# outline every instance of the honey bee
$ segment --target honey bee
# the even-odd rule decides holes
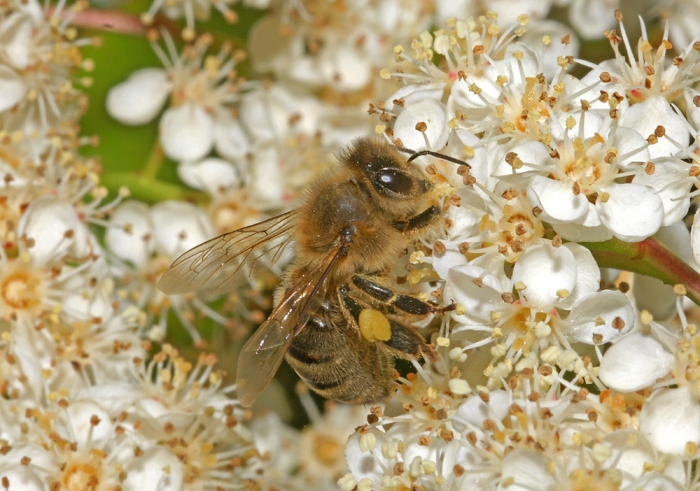
[[[220,293],[244,284],[280,258],[287,247],[293,244],[295,257],[284,273],[277,294],[279,300],[268,318],[245,344],[239,356],[237,376],[237,394],[242,406],[250,406],[270,381],[284,358],[308,385],[324,397],[348,403],[370,403],[388,399],[394,385],[392,374],[394,357],[416,360],[422,356],[434,361],[438,359],[433,347],[411,326],[412,322],[445,310],[408,294],[396,292],[389,281],[389,270],[406,249],[420,239],[429,237],[442,226],[442,207],[434,186],[421,169],[410,161],[418,155],[431,154],[466,165],[461,161],[427,151],[416,152],[369,139],[358,139],[338,157],[341,164],[318,178],[306,195],[299,209],[220,236],[193,248],[176,259],[157,284],[164,293],[179,294],[194,291]],[[413,154],[408,161],[400,152]]]

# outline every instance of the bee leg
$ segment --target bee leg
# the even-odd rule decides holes
[[[392,226],[401,232],[406,232],[421,229],[426,227],[432,223],[434,219],[441,215],[441,209],[437,206],[431,206],[419,214],[407,220],[394,222]]]
[[[411,327],[390,319],[391,333],[391,338],[383,343],[397,353],[398,357],[416,359],[422,355],[433,362],[437,361],[437,354],[431,345],[427,344],[421,335]]]
[[[377,301],[395,308],[409,314],[419,317],[425,317],[432,313],[441,311],[438,308],[431,304],[418,299],[412,296],[398,293],[366,276],[360,275],[352,275],[352,282],[354,286]]]
[[[393,353],[396,356],[407,359],[418,359],[421,354],[432,361],[437,361],[437,355],[431,345],[427,344],[423,338],[416,330],[393,319],[389,319],[391,331],[391,338],[383,342]],[[339,290],[340,297],[343,305],[356,324],[361,312],[365,306],[351,295],[350,290],[347,285],[343,285]]]

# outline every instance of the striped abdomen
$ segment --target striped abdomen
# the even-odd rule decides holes
[[[286,355],[287,362],[309,386],[325,397],[348,403],[369,403],[382,401],[390,395],[393,383],[390,376],[390,372],[393,365],[393,358],[376,343],[366,341],[340,310],[337,304],[338,300],[337,295],[329,295],[328,299],[310,319],[302,330],[292,341]]]

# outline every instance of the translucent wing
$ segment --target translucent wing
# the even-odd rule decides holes
[[[261,269],[268,268],[277,261],[290,241],[291,233],[297,220],[297,211],[292,211],[265,221],[227,233],[203,243],[189,250],[176,259],[159,281],[158,286],[165,294],[178,294],[196,291],[219,294],[232,290],[251,280]]]
[[[325,279],[340,256],[346,252],[343,246],[331,252],[320,266],[304,273],[287,292],[285,297],[266,320],[246,343],[239,354],[236,391],[241,404],[246,407],[250,407],[273,377],[282,361],[294,335],[305,325],[309,318],[322,302],[327,288]]]

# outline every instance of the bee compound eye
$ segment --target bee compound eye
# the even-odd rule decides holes
[[[382,168],[373,176],[372,180],[375,187],[380,192],[388,190],[395,194],[406,195],[412,194],[415,184],[415,180],[411,175],[400,169],[388,168]]]

